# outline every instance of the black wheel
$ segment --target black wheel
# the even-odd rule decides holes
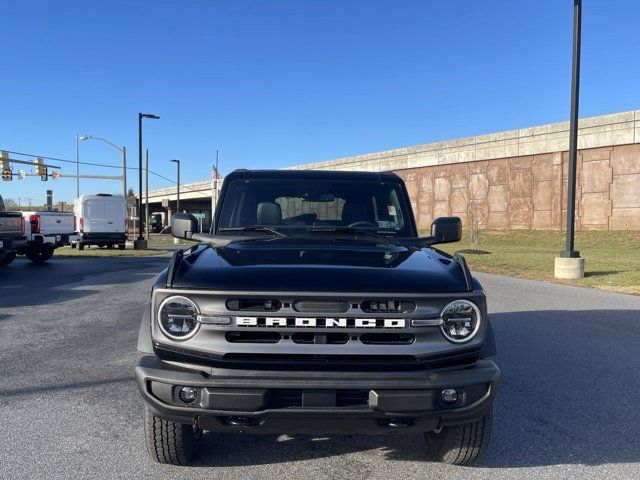
[[[110,250],[114,248],[114,245],[112,244],[108,244],[107,246],[107,250],[108,249]]]
[[[27,250],[26,255],[28,259],[35,263],[41,263],[45,262],[51,258],[54,252],[54,247],[47,245],[43,245],[43,246]]]
[[[155,416],[145,406],[145,436],[148,453],[154,461],[161,463],[176,465],[187,465],[197,452],[202,434],[201,430],[189,424],[181,424],[161,419]]]
[[[81,243],[79,243],[77,244],[78,248],[79,251],[83,251],[85,247],[85,245]]]
[[[119,250],[125,250],[126,245],[124,244],[119,244],[118,246]]]
[[[435,460],[445,463],[456,465],[470,465],[476,461],[484,452],[490,440],[492,423],[492,409],[491,407],[479,421],[443,428],[439,433],[433,432],[429,432],[425,433],[425,439],[427,444],[428,454]]]
[[[74,242],[73,241],[70,245],[72,249],[75,249],[77,245],[78,244]]]
[[[8,265],[13,262],[16,256],[16,252],[14,251],[5,251],[0,253],[0,267],[2,267]]]

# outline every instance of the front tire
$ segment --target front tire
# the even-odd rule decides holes
[[[53,255],[54,251],[53,247],[48,245],[44,245],[41,247],[27,250],[26,257],[30,260],[35,263],[41,263],[45,262],[50,259]]]
[[[144,420],[145,426],[145,436],[147,449],[151,459],[159,463],[178,465],[187,465],[197,452],[202,434],[201,430],[189,424],[181,424],[161,419],[152,414],[146,406],[145,409]]]
[[[1,253],[0,254],[0,267],[3,267],[8,265],[13,262],[16,256],[16,252],[14,251],[6,251]]]
[[[492,408],[491,407],[479,421],[443,428],[439,433],[433,432],[424,433],[429,456],[437,461],[454,465],[470,465],[483,455],[490,440],[492,424]]]

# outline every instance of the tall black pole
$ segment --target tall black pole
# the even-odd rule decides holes
[[[144,238],[142,234],[142,196],[143,192],[142,185],[142,167],[142,124],[143,114],[139,112],[138,116],[139,144],[139,166],[138,170],[139,176],[139,189],[137,215],[139,219],[139,231],[138,240],[143,240]]]
[[[571,98],[569,156],[568,175],[567,217],[566,240],[565,250],[561,252],[560,256],[567,258],[580,258],[579,252],[574,250],[575,216],[576,178],[579,104],[580,62],[581,36],[581,20],[582,0],[574,0],[573,56],[572,65],[572,83]]]

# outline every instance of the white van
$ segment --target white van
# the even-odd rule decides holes
[[[121,195],[98,194],[96,195],[82,195],[74,201],[74,212],[77,219],[78,234],[77,245],[79,250],[83,250],[88,245],[111,248],[115,245],[124,250],[127,238],[128,220],[125,198]]]

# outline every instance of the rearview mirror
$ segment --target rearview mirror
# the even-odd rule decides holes
[[[184,239],[191,239],[194,233],[196,233],[198,229],[198,221],[192,214],[186,213],[175,213],[172,217],[171,223],[172,235],[177,238]]]
[[[458,217],[439,217],[432,222],[431,229],[431,236],[436,238],[436,243],[449,243],[461,241],[462,229],[461,219]]]

